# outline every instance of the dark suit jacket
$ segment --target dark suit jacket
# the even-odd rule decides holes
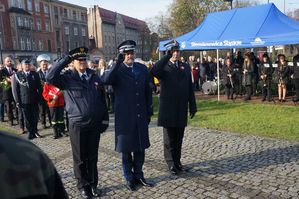
[[[27,77],[24,71],[18,71],[15,75],[13,79],[12,89],[13,91],[16,103],[19,103],[20,105],[25,104],[39,104],[42,98],[42,91],[41,84],[39,76],[36,72],[32,71],[30,73]]]
[[[188,106],[189,104],[189,112],[194,113],[197,111],[195,98],[191,75],[191,71],[190,66],[179,61],[178,63],[178,67],[169,61],[170,57],[169,55],[165,55],[162,59],[157,62],[151,70],[151,72],[154,76],[160,80],[161,90],[160,89],[158,124],[159,126],[168,127],[183,127],[187,126]]]
[[[152,98],[150,84],[150,77],[146,66],[138,63],[133,63],[133,70],[122,63],[118,63],[113,66],[110,71],[105,72],[102,77],[102,81],[113,86],[115,98],[115,133],[116,151],[121,152],[125,152],[142,151],[150,146],[148,131],[148,120],[152,113]]]

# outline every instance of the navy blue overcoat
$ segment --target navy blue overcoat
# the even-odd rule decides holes
[[[141,151],[149,147],[150,145],[148,130],[148,121],[153,112],[152,103],[152,94],[150,84],[149,73],[146,66],[142,64],[134,62],[133,67],[130,68],[123,63],[116,64],[103,74],[101,78],[104,83],[112,85],[114,91],[115,99],[114,107],[115,113],[115,150],[119,152],[130,152]]]

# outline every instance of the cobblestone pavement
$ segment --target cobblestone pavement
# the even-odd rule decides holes
[[[98,165],[99,175],[99,185],[103,192],[103,198],[187,198],[187,199],[198,198],[299,198],[299,142],[291,142],[268,139],[251,136],[247,136],[226,132],[222,132],[206,129],[188,127],[185,132],[183,148],[182,162],[190,170],[178,176],[171,176],[167,171],[165,162],[163,160],[162,129],[153,124],[150,127],[150,134],[151,146],[146,152],[146,160],[144,166],[145,177],[150,181],[155,183],[155,187],[151,188],[140,187],[136,192],[131,192],[126,189],[122,174],[120,155],[114,151],[114,142],[113,125],[112,123],[107,132],[101,136],[99,152],[99,161]],[[61,176],[70,198],[80,198],[79,193],[76,188],[76,182],[73,175],[71,148],[69,138],[65,137],[57,140],[52,139],[52,129],[39,131],[46,138],[38,139],[32,141],[45,151],[53,161]]]

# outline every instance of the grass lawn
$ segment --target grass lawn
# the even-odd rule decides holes
[[[239,133],[256,135],[258,136],[275,138],[295,141],[299,141],[299,107],[268,104],[235,103],[231,102],[220,102],[213,100],[197,100],[197,107],[198,111],[195,117],[191,121],[189,118],[189,125],[204,128],[208,128],[217,130],[221,130]],[[158,99],[154,97],[155,109],[155,114],[157,117]]]

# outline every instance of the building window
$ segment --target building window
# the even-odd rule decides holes
[[[82,36],[84,36],[85,38],[86,34],[86,29],[84,28],[82,28]]]
[[[19,8],[23,8],[22,5],[22,0],[17,0],[17,7]]]
[[[36,44],[34,40],[32,43],[32,50],[38,50],[36,48]]]
[[[40,1],[39,0],[35,0],[35,12],[40,12]]]
[[[69,35],[69,27],[67,26],[64,27],[65,35]]]
[[[43,44],[41,40],[39,40],[38,43],[38,50],[42,51],[43,49]]]
[[[27,43],[26,41],[27,45],[27,50],[31,50],[31,43],[30,39],[27,38]]]
[[[29,26],[32,31],[33,29],[33,20],[31,18],[29,21]]]
[[[37,30],[40,31],[41,31],[41,20],[38,19],[36,22]]]
[[[74,27],[73,32],[74,30],[74,35],[78,35],[78,28],[76,27]]]
[[[29,22],[28,18],[24,18],[24,26],[29,28]]]
[[[47,20],[45,23],[45,30],[48,32],[50,32],[50,24]]]
[[[23,25],[23,21],[21,17],[19,15],[17,18],[17,22],[18,26],[22,27]]]
[[[27,9],[28,11],[32,11],[32,0],[27,0]]]
[[[76,20],[76,11],[73,11],[73,19]]]
[[[44,12],[45,14],[49,14],[49,5],[48,4],[44,4]]]
[[[64,10],[63,16],[66,18],[68,18],[68,11],[65,7]]]
[[[25,50],[25,42],[24,38],[21,38],[21,50]]]
[[[56,15],[60,14],[58,12],[58,7],[54,6],[54,14],[58,14]]]
[[[81,20],[84,21],[85,21],[86,17],[85,18],[85,13],[81,12]]]

